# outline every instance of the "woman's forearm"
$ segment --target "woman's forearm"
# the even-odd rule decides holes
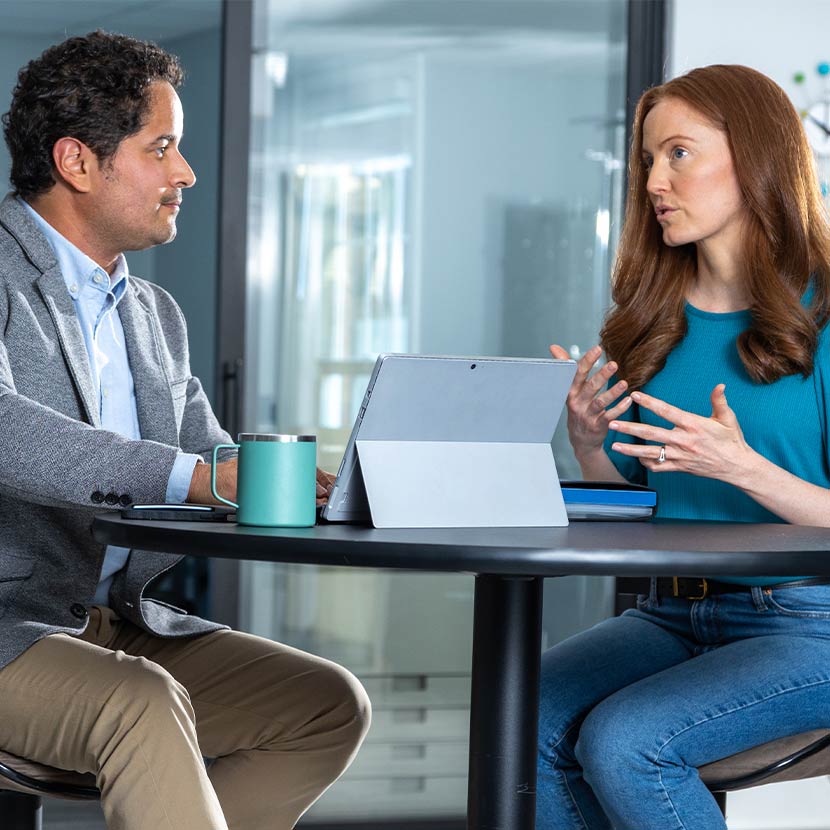
[[[590,481],[605,481],[628,482],[619,472],[603,448],[601,448],[583,456],[576,455],[581,468],[583,479]]]
[[[821,527],[830,527],[830,490],[810,483],[788,472],[752,450],[753,455],[745,466],[740,469],[732,483],[764,507],[791,524]]]

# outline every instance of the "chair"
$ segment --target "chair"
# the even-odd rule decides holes
[[[786,737],[760,745],[704,766],[699,769],[701,780],[714,795],[725,817],[727,792],[749,788],[758,785],[830,775],[830,729],[819,729]],[[627,608],[634,607],[637,594],[649,593],[649,580],[640,578],[617,578],[615,611],[618,615]]]
[[[724,816],[726,815],[726,792],[749,788],[757,785],[809,778],[830,774],[830,730],[820,729],[787,737],[760,745],[704,766],[699,769],[701,779],[714,794]]]
[[[5,830],[42,830],[42,795],[77,800],[96,800],[101,796],[95,785],[95,775],[67,771],[28,761],[0,750],[0,826]]]

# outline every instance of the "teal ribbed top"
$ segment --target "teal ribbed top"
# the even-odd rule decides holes
[[[828,456],[827,415],[830,404],[830,346],[827,326],[821,332],[812,376],[788,376],[768,385],[752,382],[739,359],[736,337],[750,326],[750,312],[710,313],[686,304],[688,331],[683,340],[669,355],[663,368],[643,387],[643,391],[687,411],[707,417],[711,416],[711,392],[718,383],[726,383],[726,399],[736,415],[748,444],[766,458],[800,478],[824,488],[830,487],[830,460]],[[723,482],[678,472],[650,473],[636,460],[610,450],[611,442],[637,440],[618,433],[609,433],[605,446],[613,463],[626,479],[652,487],[658,492],[658,516],[668,518],[770,523],[783,521],[738,489]],[[648,411],[633,405],[624,417],[667,428],[672,425]],[[797,577],[735,578],[722,580],[761,585],[801,578]]]

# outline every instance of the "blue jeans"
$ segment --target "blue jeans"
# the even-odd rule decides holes
[[[727,827],[713,798],[698,777],[698,767],[777,738],[830,725],[830,584],[726,594],[697,601],[656,597],[655,592],[639,598],[638,607],[560,643],[542,656],[537,814],[537,830],[715,830]]]

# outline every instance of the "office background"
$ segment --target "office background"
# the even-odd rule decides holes
[[[186,69],[184,150],[199,179],[186,196],[175,244],[127,256],[132,272],[161,283],[177,297],[189,323],[193,369],[233,430],[317,432],[323,465],[336,469],[375,357],[381,351],[540,356],[556,341],[578,356],[592,345],[609,300],[608,276],[621,220],[628,91],[707,62],[744,62],[769,73],[803,104],[791,73],[830,58],[820,37],[830,24],[830,6],[818,0],[787,2],[737,0],[402,0],[0,0],[0,79],[8,92],[20,65],[63,37],[99,27],[155,40],[180,56]],[[177,583],[159,586],[224,621],[338,659],[362,677],[376,705],[372,733],[354,767],[309,813],[308,825],[457,828],[465,805],[472,578],[288,567],[261,563],[202,563],[184,570]],[[828,828],[826,780],[759,789],[730,797],[730,828]],[[546,635],[548,645],[613,613],[613,580],[569,577],[546,582]],[[47,827],[92,827],[83,807],[47,806]],[[553,441],[562,477],[578,475],[561,427]]]

